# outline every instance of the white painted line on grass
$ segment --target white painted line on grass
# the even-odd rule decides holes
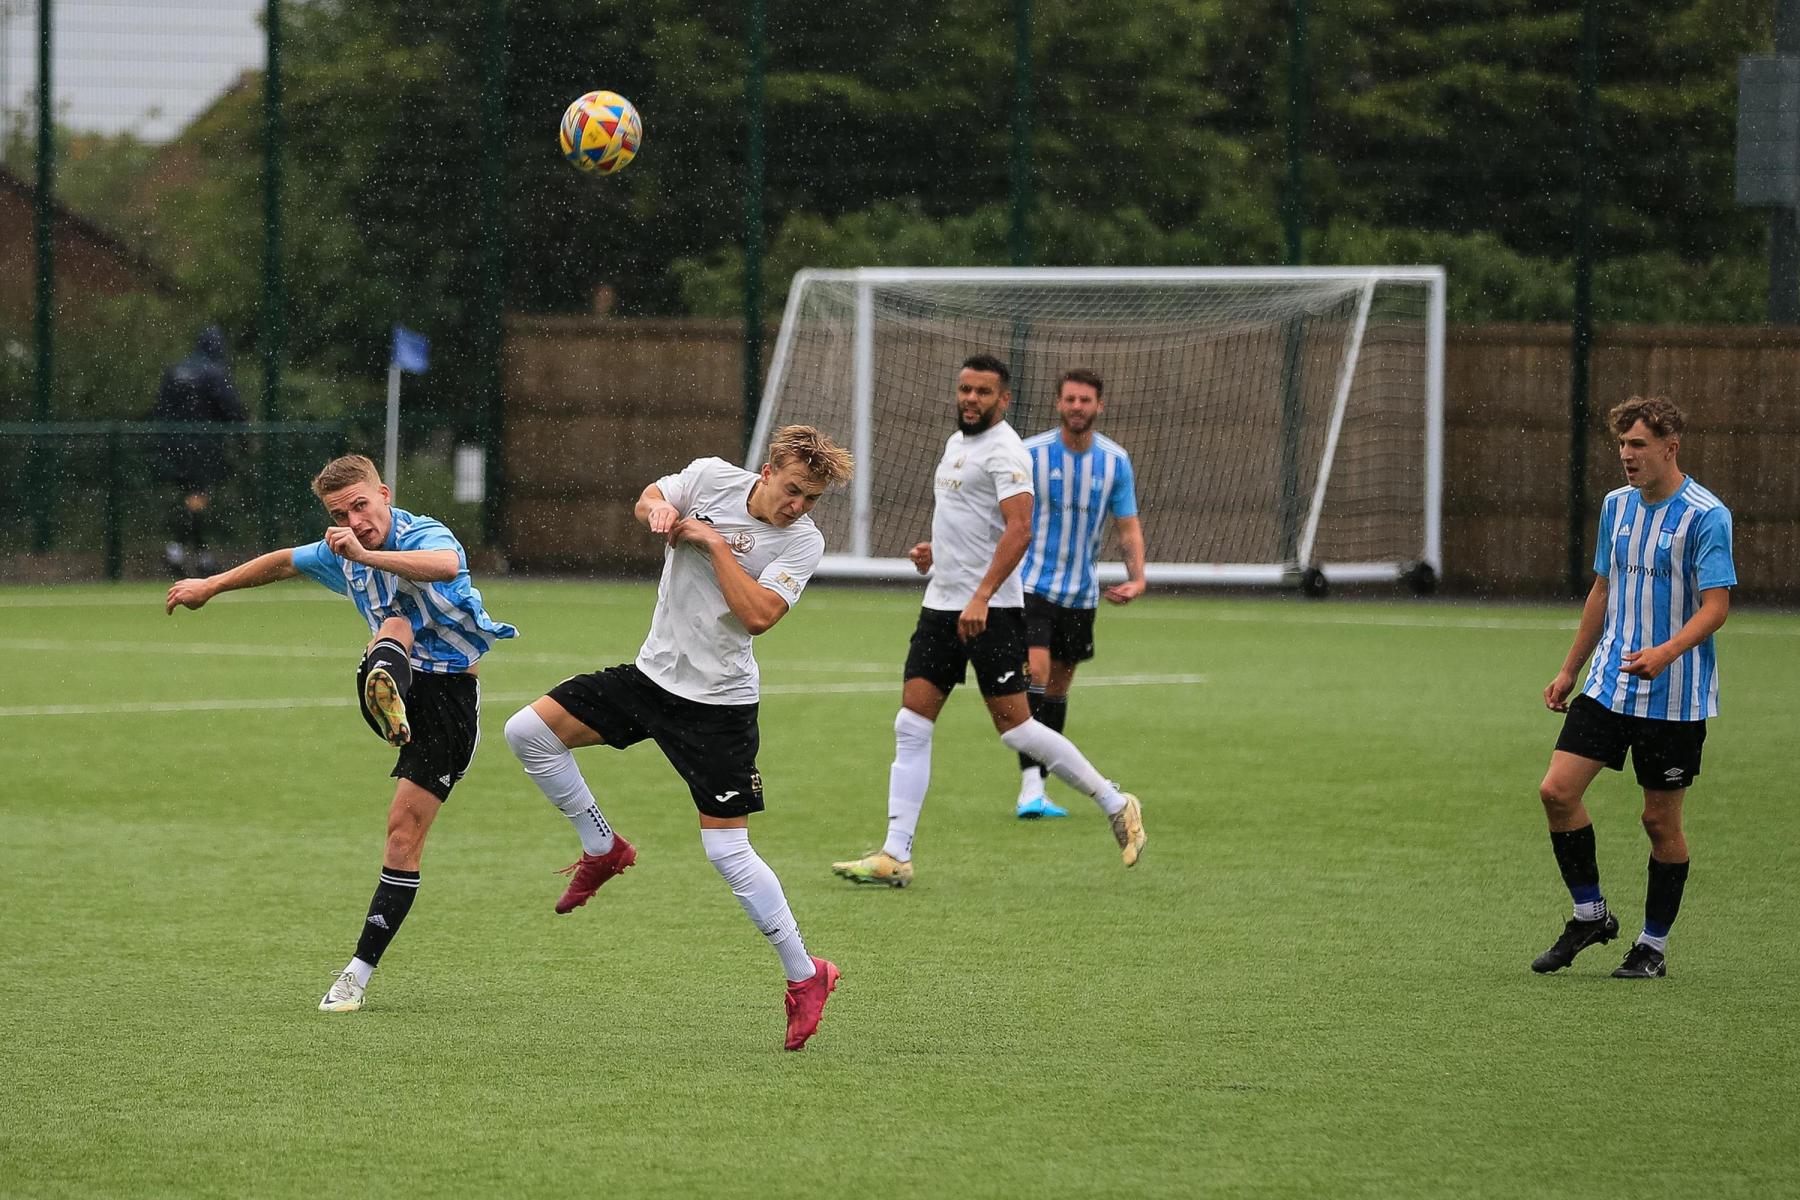
[[[114,654],[181,655],[212,657],[243,657],[289,659],[335,659],[356,662],[356,648],[348,643],[340,647],[194,642],[120,641],[32,638],[0,638],[0,652],[65,654],[92,651]],[[496,662],[558,665],[574,671],[598,663],[610,666],[621,660],[618,656],[597,659],[576,654],[520,651],[503,644]],[[781,665],[783,670],[831,673],[886,673],[899,671],[898,662],[816,662],[804,660]]]
[[[1353,613],[1328,613],[1306,614],[1289,611],[1262,613],[1239,611],[1222,612],[1157,610],[1145,608],[1119,615],[1123,620],[1144,622],[1163,621],[1238,623],[1262,624],[1540,632],[1573,632],[1577,625],[1576,618],[1512,618],[1417,614],[1369,615]],[[1725,638],[1747,635],[1756,636],[1800,637],[1800,620],[1789,627],[1752,624],[1728,625],[1718,636]]]
[[[252,712],[270,710],[353,707],[356,701],[348,696],[265,699],[175,699],[117,702],[102,704],[61,704],[0,707],[0,719],[55,716],[95,716],[125,714],[211,712]],[[853,681],[813,684],[778,684],[763,687],[763,696],[795,696],[898,693],[900,682],[896,681]],[[1204,684],[1207,677],[1196,674],[1148,674],[1081,677],[1082,687]],[[524,703],[539,698],[543,691],[483,694],[483,701],[490,704]]]
[[[62,596],[0,596],[0,608],[11,609],[88,607],[108,607],[161,608],[165,602],[165,593],[144,592],[128,595],[95,594]],[[297,591],[286,593],[235,594],[214,598],[209,604],[343,603],[341,598],[321,590],[317,592]]]

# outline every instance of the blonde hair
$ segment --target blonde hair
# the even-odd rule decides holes
[[[813,477],[826,481],[827,486],[845,483],[851,478],[854,467],[853,457],[817,428],[803,425],[790,425],[776,431],[770,441],[768,460],[771,466],[780,468],[794,462],[801,462]]]
[[[329,494],[361,482],[380,486],[382,481],[374,462],[364,455],[345,455],[328,462],[312,481],[311,489],[321,500]]]

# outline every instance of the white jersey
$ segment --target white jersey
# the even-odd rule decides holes
[[[972,600],[977,587],[988,572],[1005,525],[999,502],[1014,496],[1033,494],[1031,461],[1018,434],[1007,422],[1001,421],[972,437],[959,431],[950,436],[934,479],[935,502],[932,526],[932,572],[923,603],[925,608],[960,612]],[[1024,600],[1019,567],[1015,568],[989,601],[993,607],[1023,607]]]
[[[667,549],[652,624],[636,660],[637,667],[663,690],[696,702],[719,705],[744,705],[759,702],[759,669],[752,651],[752,636],[726,603],[708,552],[691,544]],[[824,538],[808,514],[784,529],[750,515],[746,503],[759,476],[718,458],[701,458],[679,473],[656,480],[662,495],[684,516],[706,521],[723,536],[740,566],[761,586],[778,594],[790,607],[797,602],[824,553]]]

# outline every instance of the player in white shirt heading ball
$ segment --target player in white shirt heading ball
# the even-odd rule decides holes
[[[1093,798],[1107,816],[1126,867],[1136,864],[1146,842],[1138,800],[1103,777],[1070,740],[1032,717],[1027,700],[1028,666],[1021,564],[1032,530],[1033,495],[1032,464],[1018,435],[1004,418],[1011,397],[1007,365],[989,354],[967,358],[958,374],[954,408],[958,425],[936,470],[931,541],[917,544],[909,554],[918,571],[931,575],[905,664],[902,707],[895,720],[896,754],[890,773],[888,833],[882,848],[862,858],[833,864],[835,873],[854,882],[900,887],[911,883],[913,842],[929,781],[934,724],[950,692],[966,679],[969,664],[1003,745],[1043,763],[1051,773]]]
[[[608,826],[570,750],[602,744],[621,748],[652,739],[687,784],[699,814],[703,849],[752,921],[777,951],[788,980],[786,1049],[799,1050],[813,1033],[840,973],[835,964],[808,954],[778,878],[749,844],[748,815],[763,810],[763,784],[757,769],[759,674],[751,639],[777,624],[799,599],[824,551],[824,538],[808,515],[825,490],[850,478],[852,457],[811,426],[788,426],[774,433],[767,463],[755,474],[716,458],[702,458],[644,488],[634,511],[640,522],[668,543],[651,627],[635,662],[569,678],[508,720],[505,738],[538,788],[575,825],[584,849],[554,910],[565,914],[585,904],[601,886],[637,861],[636,849]]]

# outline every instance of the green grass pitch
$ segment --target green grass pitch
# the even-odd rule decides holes
[[[1150,842],[1140,867],[1125,871],[1098,812],[1058,784],[1069,820],[1025,825],[1010,816],[1017,772],[972,695],[954,697],[941,722],[912,890],[858,891],[830,876],[829,862],[879,844],[899,671],[918,593],[820,586],[761,644],[766,812],[752,822],[754,843],[780,876],[811,948],[840,962],[845,978],[808,1050],[783,1054],[778,964],[701,854],[691,802],[653,747],[580,754],[604,811],[640,847],[640,864],[568,918],[551,914],[574,833],[526,781],[499,736],[506,716],[568,674],[632,658],[650,615],[648,586],[492,582],[489,609],[525,631],[484,663],[484,745],[430,837],[419,900],[356,1016],[320,1015],[316,1000],[349,955],[377,872],[392,755],[365,730],[347,699],[364,634],[350,606],[299,580],[165,618],[156,588],[0,592],[0,963],[0,1195],[13,1196],[1422,1196],[1764,1196],[1793,1193],[1800,1152],[1800,998],[1793,931],[1800,901],[1793,756],[1800,617],[1742,611],[1722,631],[1723,703],[1687,813],[1695,866],[1662,982],[1611,981],[1626,941],[1591,951],[1560,977],[1527,972],[1568,913],[1534,792],[1559,724],[1538,699],[1567,645],[1576,609],[1152,596],[1100,616],[1100,657],[1078,679],[1068,730],[1099,766],[1143,797]],[[1606,892],[1629,931],[1640,921],[1646,848],[1629,779],[1607,773],[1592,792]]]

